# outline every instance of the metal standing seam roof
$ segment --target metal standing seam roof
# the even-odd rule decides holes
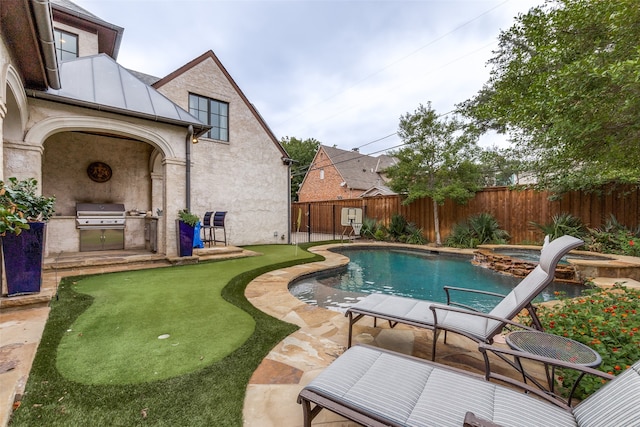
[[[347,187],[354,189],[367,190],[375,186],[379,187],[384,186],[384,182],[381,176],[381,174],[386,168],[395,164],[396,160],[392,156],[382,155],[376,157],[365,155],[355,151],[350,151],[322,145],[321,147],[325,152],[333,165],[338,171],[346,183]],[[321,167],[324,163],[322,162],[315,166]]]
[[[210,126],[206,125],[137,77],[106,54],[99,54],[93,56],[83,57],[60,63],[61,89],[56,90],[50,88],[43,92],[31,91],[32,96],[71,104],[173,124],[186,125],[192,124],[199,131],[209,130]]]

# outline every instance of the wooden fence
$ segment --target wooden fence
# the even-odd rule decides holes
[[[612,214],[622,224],[634,230],[640,224],[640,202],[639,191],[636,186],[629,186],[613,192],[600,194],[579,192],[566,193],[560,200],[549,200],[550,193],[531,190],[513,190],[506,187],[492,187],[479,192],[465,205],[460,205],[450,201],[439,207],[440,231],[443,240],[448,236],[454,224],[465,221],[471,216],[486,212],[491,214],[498,222],[501,228],[509,232],[512,244],[540,242],[543,237],[540,231],[530,223],[550,224],[554,215],[568,213],[581,219],[584,224],[592,228],[601,227]],[[340,237],[344,228],[340,225],[342,207],[362,208],[365,216],[388,224],[392,215],[398,213],[423,230],[424,236],[431,242],[435,241],[435,236],[432,200],[427,198],[418,200],[403,206],[401,196],[386,196],[370,198],[301,203],[292,203],[292,231],[298,231],[298,218],[300,218],[299,231],[307,234],[318,233]]]

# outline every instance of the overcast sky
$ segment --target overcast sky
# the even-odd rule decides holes
[[[256,107],[277,137],[315,138],[324,144],[349,150],[358,147],[362,153],[376,155],[401,143],[395,134],[401,116],[430,101],[437,112],[443,114],[452,110],[455,105],[473,96],[488,79],[490,70],[486,64],[496,47],[500,31],[510,27],[519,13],[526,13],[530,7],[542,4],[544,0],[376,0],[252,0],[72,0],[77,4],[104,20],[125,29],[117,61],[125,67],[162,78],[210,49],[215,53],[247,97]],[[483,144],[503,143],[499,137],[483,138]]]

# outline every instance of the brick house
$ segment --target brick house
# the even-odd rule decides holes
[[[321,145],[316,153],[313,161],[308,170],[298,193],[298,201],[303,202],[343,199],[351,199],[363,197],[374,197],[378,195],[390,195],[395,193],[386,186],[387,179],[384,174],[384,170],[396,162],[392,156],[382,155],[375,157],[361,154],[357,151],[349,151],[327,146]]]
[[[46,254],[81,251],[76,216],[76,203],[122,203],[127,212],[122,249],[147,249],[145,215],[137,215],[138,211],[152,215],[157,222],[157,253],[176,256],[176,222],[178,211],[186,208],[202,217],[205,211],[227,211],[227,241],[232,245],[287,243],[288,231],[290,161],[286,152],[259,114],[212,51],[208,51],[161,79],[126,69],[116,62],[124,30],[99,18],[68,0],[13,0],[0,2],[0,118],[2,133],[0,152],[0,180],[36,178],[44,195],[56,195],[56,213],[47,226]],[[95,180],[89,172],[91,164],[108,165],[110,172],[107,180]]]

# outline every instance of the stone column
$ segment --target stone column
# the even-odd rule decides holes
[[[4,134],[3,136],[4,121],[7,111],[6,103],[4,101],[0,101],[0,181],[4,181],[4,159],[3,155],[4,149]],[[4,82],[0,82],[0,84],[5,84]]]
[[[151,205],[152,215],[158,216],[158,224],[157,237],[158,253],[166,253],[165,250],[166,246],[164,242],[165,240],[165,228],[163,219],[165,215],[164,190],[164,173],[157,171],[154,167],[154,170],[151,174]],[[159,169],[163,168],[162,164]]]
[[[185,208],[185,195],[186,164],[184,159],[180,159],[172,158],[163,160],[165,174],[163,182],[164,184],[164,201],[163,216],[161,220],[164,228],[164,234],[163,241],[165,245],[164,250],[167,256],[174,257],[178,255],[176,232],[176,221],[178,218],[178,211]]]

